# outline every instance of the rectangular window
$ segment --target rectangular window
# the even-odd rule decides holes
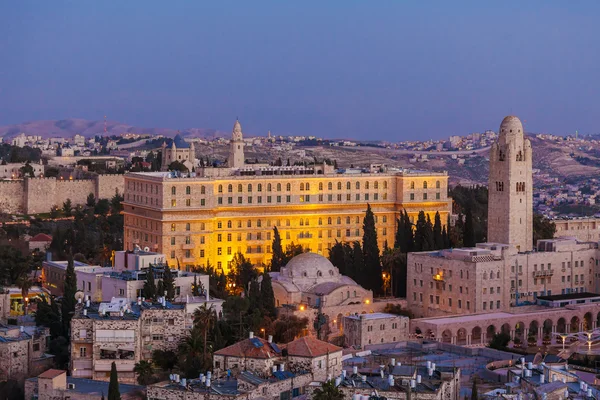
[[[411,201],[415,199],[415,197],[414,193],[410,193],[410,199]]]

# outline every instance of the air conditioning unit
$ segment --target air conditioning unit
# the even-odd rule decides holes
[[[74,390],[75,388],[75,384],[73,383],[68,383],[68,389]]]

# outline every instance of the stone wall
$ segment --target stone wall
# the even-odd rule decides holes
[[[14,214],[22,213],[24,209],[23,199],[24,197],[24,190],[22,181],[2,181],[0,184],[0,212]]]
[[[29,375],[30,351],[30,342],[27,340],[0,342],[0,358],[3,362],[2,368],[0,368],[0,381],[9,379],[13,379],[19,382],[23,382]]]
[[[116,191],[123,194],[124,175],[100,175],[93,179],[71,180],[58,180],[54,178],[28,178],[24,180],[0,182],[0,212],[12,214],[22,213],[31,214],[49,212],[54,205],[61,207],[67,199],[71,199],[73,206],[86,204],[88,194],[93,193],[96,198],[112,198]]]

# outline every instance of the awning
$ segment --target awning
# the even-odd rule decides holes
[[[117,348],[109,347],[103,347],[103,346],[99,349],[102,350],[108,351],[112,351],[116,352],[118,350]]]
[[[119,350],[130,351],[135,351],[135,347],[133,345],[129,345],[127,346],[123,346],[119,348]]]

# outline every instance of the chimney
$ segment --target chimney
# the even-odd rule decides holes
[[[249,332],[249,337],[250,339],[254,338],[254,332],[252,331]]]
[[[272,343],[273,337],[274,336],[270,335],[268,337],[268,343]]]

